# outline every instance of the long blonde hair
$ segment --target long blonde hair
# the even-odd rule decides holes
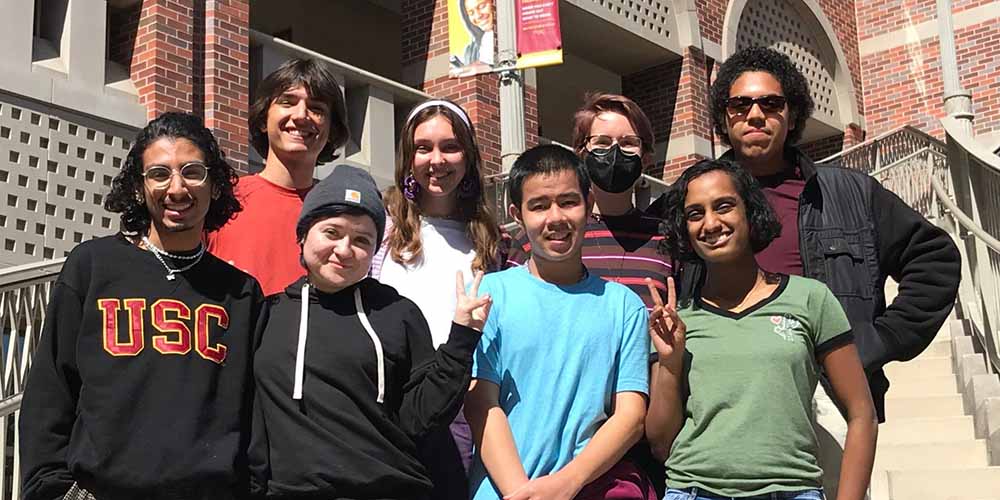
[[[472,185],[471,196],[458,196],[458,216],[466,225],[466,234],[472,242],[476,254],[472,264],[473,271],[488,271],[498,268],[497,252],[500,235],[496,219],[489,205],[483,188],[482,161],[475,139],[475,132],[467,117],[460,116],[444,105],[430,105],[409,117],[401,132],[395,174],[395,184],[387,190],[385,198],[386,205],[393,222],[393,227],[387,238],[388,254],[395,262],[406,265],[418,260],[422,254],[422,243],[420,235],[420,207],[416,200],[410,200],[404,196],[405,180],[412,172],[416,146],[414,140],[414,132],[419,125],[436,116],[443,116],[451,125],[457,141],[462,148],[466,171],[462,182],[470,181]]]

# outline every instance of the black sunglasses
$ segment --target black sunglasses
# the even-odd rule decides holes
[[[780,95],[766,95],[754,98],[746,96],[735,96],[731,97],[726,100],[726,106],[729,111],[738,114],[748,114],[754,104],[757,104],[763,113],[773,113],[782,111],[785,107],[787,101],[785,97]]]

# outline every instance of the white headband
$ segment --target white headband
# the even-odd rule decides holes
[[[472,127],[471,122],[464,109],[453,103],[448,101],[436,99],[432,99],[422,103],[413,108],[407,117],[406,122],[410,122],[416,115],[416,114],[422,110],[432,106],[441,106],[447,108],[458,116],[466,125],[471,131]]]

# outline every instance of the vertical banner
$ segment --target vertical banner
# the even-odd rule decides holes
[[[520,69],[558,64],[563,62],[560,25],[559,19],[558,0],[516,0],[517,36],[517,47],[518,57],[516,67]]]
[[[496,24],[496,12],[494,0],[448,0],[449,56],[449,76],[454,77],[469,76],[493,71],[495,64],[496,38],[494,29]]]

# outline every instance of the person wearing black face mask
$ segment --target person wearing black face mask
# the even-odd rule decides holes
[[[591,180],[595,204],[594,210],[588,221],[582,250],[584,263],[589,272],[607,280],[624,284],[642,298],[647,308],[652,310],[654,303],[644,279],[649,278],[662,295],[666,296],[667,280],[674,272],[671,258],[658,252],[657,247],[662,238],[658,230],[661,220],[636,208],[633,199],[634,190],[644,168],[652,163],[654,138],[650,121],[635,102],[625,96],[610,94],[594,94],[588,96],[574,116],[573,149],[585,163]],[[660,498],[663,494],[664,466],[652,458],[645,441],[641,441],[622,459],[637,464],[657,489]],[[515,235],[507,261],[507,265],[524,265],[531,255],[531,246],[525,234]]]

